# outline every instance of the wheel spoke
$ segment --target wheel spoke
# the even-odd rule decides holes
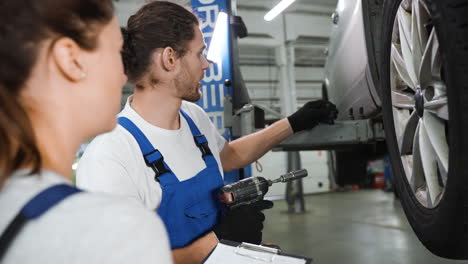
[[[431,66],[431,70],[432,76],[437,78],[437,80],[441,80],[442,58],[441,60],[440,49],[437,33],[433,29],[431,33],[433,35],[432,46]]]
[[[395,132],[398,138],[399,137],[404,133],[407,124],[410,117],[410,111],[408,110],[401,110],[395,107],[392,109],[395,127]]]
[[[412,44],[412,35],[411,31],[412,19],[411,13],[406,12],[401,6],[398,12],[398,17],[399,33],[401,46],[402,56],[404,63],[406,69],[408,73],[414,88],[417,88],[414,85],[418,83],[416,75],[415,67],[413,59],[413,54],[411,46]]]
[[[426,182],[428,193],[430,199],[428,199],[429,207],[433,207],[438,197],[441,193],[442,189],[439,183],[437,171],[437,165],[436,154],[433,149],[428,135],[427,134],[427,129],[424,122],[420,122],[419,139],[419,143],[422,165],[424,173],[424,177]]]
[[[428,111],[434,114],[438,117],[444,120],[449,120],[448,111],[448,100],[446,96],[442,96],[444,97],[434,98],[434,99],[430,101],[425,103],[424,108]]]
[[[448,170],[447,172],[444,168],[443,170],[443,165],[438,159],[437,163],[439,170],[439,171],[441,178],[441,182],[444,187],[445,187],[447,182],[448,176]]]
[[[449,120],[448,104],[434,110],[427,110],[430,112],[434,114],[438,117],[445,120]]]
[[[419,70],[419,76],[422,88],[429,86],[433,81],[441,81],[441,67],[442,63],[440,55],[438,38],[434,29],[431,33],[429,39],[424,52]]]
[[[429,18],[430,17],[429,13],[430,15],[430,11],[428,7],[427,6],[426,2],[422,0],[419,1],[419,6],[420,6],[422,13],[423,11],[426,16],[426,18]],[[425,21],[427,21],[426,19]]]
[[[446,84],[441,80],[433,80],[430,84],[430,86],[434,87],[434,96],[438,98],[446,96],[447,92],[446,94],[447,89],[446,88]]]
[[[439,98],[431,100],[431,101],[425,103],[424,105],[425,109],[430,110],[439,108],[447,105],[448,104],[447,97],[444,96],[444,97]]]
[[[427,129],[426,131],[433,150],[435,151],[436,157],[442,166],[439,169],[443,170],[446,174],[448,171],[448,164],[449,150],[445,133],[445,124],[442,120],[435,116],[431,113],[426,111],[424,114],[423,119],[424,124]]]
[[[426,30],[424,26],[427,20],[423,10],[421,10],[421,6],[419,5],[420,1],[418,0],[414,0],[412,8],[412,18],[411,22],[412,34],[412,52],[413,64],[415,67],[415,74],[419,69],[421,64],[423,53],[426,47],[428,40],[427,34]]]
[[[408,94],[403,92],[397,91],[392,91],[392,102],[393,106],[398,108],[405,109],[413,109],[415,104],[414,100],[414,96]]]
[[[414,143],[412,153],[413,151],[413,158],[412,167],[411,178],[409,179],[409,183],[412,188],[412,189],[415,192],[425,186],[424,182],[423,177],[424,179],[424,173],[422,163],[420,150],[419,143],[419,131],[420,127],[419,123],[418,123],[414,137],[413,141]]]
[[[419,116],[418,116],[416,111],[413,111],[407,122],[405,126],[402,134],[400,137],[399,143],[400,155],[408,155],[412,153],[413,147],[413,139],[414,139],[419,122]]]
[[[428,187],[426,186],[427,191],[426,192],[426,200],[429,207],[433,207],[434,205],[434,203],[435,199],[432,199],[431,194],[431,193]]]
[[[393,43],[392,46],[392,51],[391,55],[392,61],[401,79],[407,86],[414,90],[416,90],[416,85],[412,80],[406,68],[405,62],[404,61],[400,53],[398,44]]]

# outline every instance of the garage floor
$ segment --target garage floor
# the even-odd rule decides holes
[[[267,218],[265,223],[264,234],[264,242],[269,242],[280,245],[287,252],[312,257],[315,263],[334,264],[361,264],[368,263],[391,264],[435,264],[458,263],[463,262],[442,259],[433,255],[422,246],[412,231],[405,217],[399,201],[394,198],[392,193],[385,193],[379,190],[338,193],[331,193],[305,196],[307,213],[298,215],[289,215],[285,213],[287,207],[284,200],[275,201],[274,208],[265,212]]]

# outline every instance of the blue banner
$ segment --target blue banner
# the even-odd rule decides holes
[[[226,79],[232,79],[230,62],[231,54],[229,44],[230,31],[229,23],[225,23],[225,29],[220,29],[225,35],[222,42],[215,43],[222,59],[220,62],[210,64],[210,68],[206,72],[203,80],[201,89],[202,93],[202,99],[196,103],[205,110],[220,133],[229,141],[229,130],[224,127],[224,100],[227,94],[232,98],[232,91],[226,87],[224,83]],[[228,10],[227,0],[192,0],[192,7],[197,16],[200,18],[201,24],[200,26],[203,33],[205,42],[207,46],[207,50],[209,50],[218,15],[221,11],[230,14],[230,10]]]
[[[215,28],[219,13],[224,11],[228,16],[232,13],[230,12],[227,0],[191,0],[193,10],[201,22],[200,27],[204,36],[204,40],[209,51],[213,43],[217,54],[220,60],[210,64],[210,68],[206,70],[204,79],[202,81],[202,99],[196,103],[204,109],[221,134],[229,141],[233,140],[231,131],[224,124],[224,101],[226,96],[233,97],[233,93],[232,89],[225,86],[225,80],[232,80],[231,60],[232,56],[230,46],[231,29],[229,19],[226,19],[225,23],[221,23],[222,27],[216,27],[216,39],[212,42]],[[232,183],[238,181],[242,172],[243,177],[251,177],[251,167],[248,166],[243,169],[224,174],[224,180],[226,184]]]

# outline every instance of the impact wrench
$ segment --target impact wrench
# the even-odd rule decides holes
[[[275,183],[282,182],[284,183],[306,177],[308,174],[306,169],[300,169],[302,170],[293,171],[285,174],[281,176],[275,180],[268,180],[263,177],[252,177],[241,180],[232,184],[227,185],[221,188],[219,196],[220,201],[226,205],[230,209],[236,208],[241,205],[251,204],[264,199],[264,195],[268,192],[270,186]]]

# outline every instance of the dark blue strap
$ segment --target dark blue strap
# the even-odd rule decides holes
[[[44,190],[31,199],[20,211],[2,234],[0,238],[0,261],[15,238],[27,221],[35,219],[41,216],[50,209],[71,195],[81,192],[81,190],[66,184],[58,184],[50,187]]]
[[[198,128],[195,124],[193,120],[189,117],[189,115],[185,113],[181,108],[180,111],[180,112],[186,120],[193,135],[202,135],[202,134]]]
[[[119,117],[118,121],[120,125],[130,132],[137,142],[143,155],[145,162],[148,166],[152,168],[155,173],[155,180],[159,182],[162,175],[166,173],[170,173],[171,171],[169,167],[165,162],[163,157],[159,150],[155,149],[151,143],[141,130],[135,125],[132,121],[125,117]]]
[[[139,128],[131,121],[128,118],[124,117],[119,117],[118,120],[119,124],[132,134],[132,135],[135,139],[136,140],[145,159],[146,163],[151,163],[157,160],[158,159],[162,158],[162,155],[155,149],[151,143]]]
[[[48,188],[37,195],[32,199],[22,208],[21,213],[24,216],[29,220],[34,219],[39,217],[48,210],[64,199],[71,195],[81,191],[78,189],[69,185],[64,184],[60,184]]]
[[[193,120],[181,109],[180,108],[180,112],[186,120],[188,124],[192,134],[193,135],[196,146],[200,149],[203,158],[210,155],[213,155],[209,147],[208,142],[205,136],[203,135],[195,124]]]

